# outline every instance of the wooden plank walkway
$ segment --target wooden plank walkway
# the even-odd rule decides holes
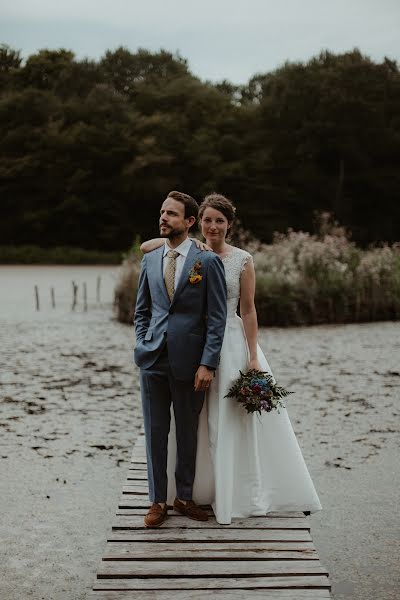
[[[142,523],[149,506],[144,436],[142,431],[134,447],[129,471],[113,524],[92,590],[87,596],[88,600],[199,600],[215,598],[219,600],[244,600],[248,598],[274,600],[326,600],[330,598],[330,584],[327,571],[322,567],[312,541],[309,520],[303,513],[270,513],[265,517],[255,517],[247,519],[236,519],[229,525],[218,525],[209,507],[210,520],[206,522],[193,521],[170,510],[168,520],[158,529],[146,529]]]

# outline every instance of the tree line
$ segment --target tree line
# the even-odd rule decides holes
[[[400,75],[397,63],[387,58],[378,64],[356,49],[339,55],[325,51],[305,63],[289,61],[274,71],[253,76],[246,85],[204,81],[192,74],[187,61],[178,54],[162,51],[154,53],[141,49],[134,53],[122,47],[108,51],[98,60],[78,60],[72,51],[44,49],[22,60],[20,51],[3,44],[0,49],[0,236],[2,245],[78,246],[83,248],[110,251],[127,249],[138,234],[142,239],[156,235],[159,207],[167,192],[173,189],[185,191],[199,200],[210,191],[220,191],[235,201],[243,225],[262,241],[271,242],[274,231],[286,231],[288,227],[313,232],[315,211],[329,211],[352,232],[354,240],[361,246],[384,240],[391,242],[400,239]]]

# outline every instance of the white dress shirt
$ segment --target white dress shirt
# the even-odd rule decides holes
[[[179,245],[179,246],[175,248],[171,248],[168,244],[166,239],[163,256],[163,274],[165,278],[165,272],[168,259],[166,256],[169,250],[174,250],[180,254],[176,259],[176,263],[175,280],[174,289],[176,290],[179,279],[182,273],[183,267],[189,251],[193,242],[189,238],[185,238],[187,239]],[[186,275],[189,277],[189,274]]]

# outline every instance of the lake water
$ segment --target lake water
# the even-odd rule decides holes
[[[134,340],[133,327],[117,323],[111,309],[119,268],[107,266],[0,266],[0,513],[8,517],[0,521],[0,597],[9,600],[52,598],[83,600],[91,586],[122,487],[133,443],[142,422],[137,370],[132,359]],[[311,518],[311,530],[323,565],[329,570],[336,600],[394,600],[399,588],[398,563],[400,531],[397,518],[400,434],[400,322],[262,329],[258,337],[278,382],[296,392],[287,401],[288,412],[324,509]],[[72,280],[78,285],[78,305],[72,312]],[[87,282],[88,310],[83,312],[82,283]],[[40,311],[35,309],[34,285],[39,287]],[[96,283],[101,276],[101,302],[96,301]],[[56,309],[51,308],[50,287],[55,289]]]
[[[40,309],[42,315],[49,314],[55,310],[65,312],[71,308],[73,299],[72,286],[73,281],[78,285],[77,304],[76,311],[83,310],[83,284],[86,283],[88,306],[98,306],[96,298],[98,277],[100,277],[100,299],[101,303],[110,305],[113,301],[113,294],[119,271],[119,267],[105,265],[101,266],[59,266],[55,265],[47,266],[26,266],[0,265],[0,318],[15,318],[19,316],[32,317],[36,313],[35,286],[38,286]],[[54,290],[56,309],[52,309],[51,296],[51,290],[52,286]]]

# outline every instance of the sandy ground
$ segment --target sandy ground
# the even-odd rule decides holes
[[[110,305],[72,313],[65,308],[41,313],[10,311],[1,319],[0,400],[0,513],[0,600],[82,600],[91,587],[126,475],[132,447],[141,423],[141,417],[137,373],[132,363],[133,329],[112,321]],[[285,402],[324,510],[311,517],[312,534],[323,565],[329,570],[335,599],[368,600],[393,600],[399,598],[399,521],[400,369],[399,365],[400,323],[373,324],[261,330],[260,343],[279,382],[296,392]]]

